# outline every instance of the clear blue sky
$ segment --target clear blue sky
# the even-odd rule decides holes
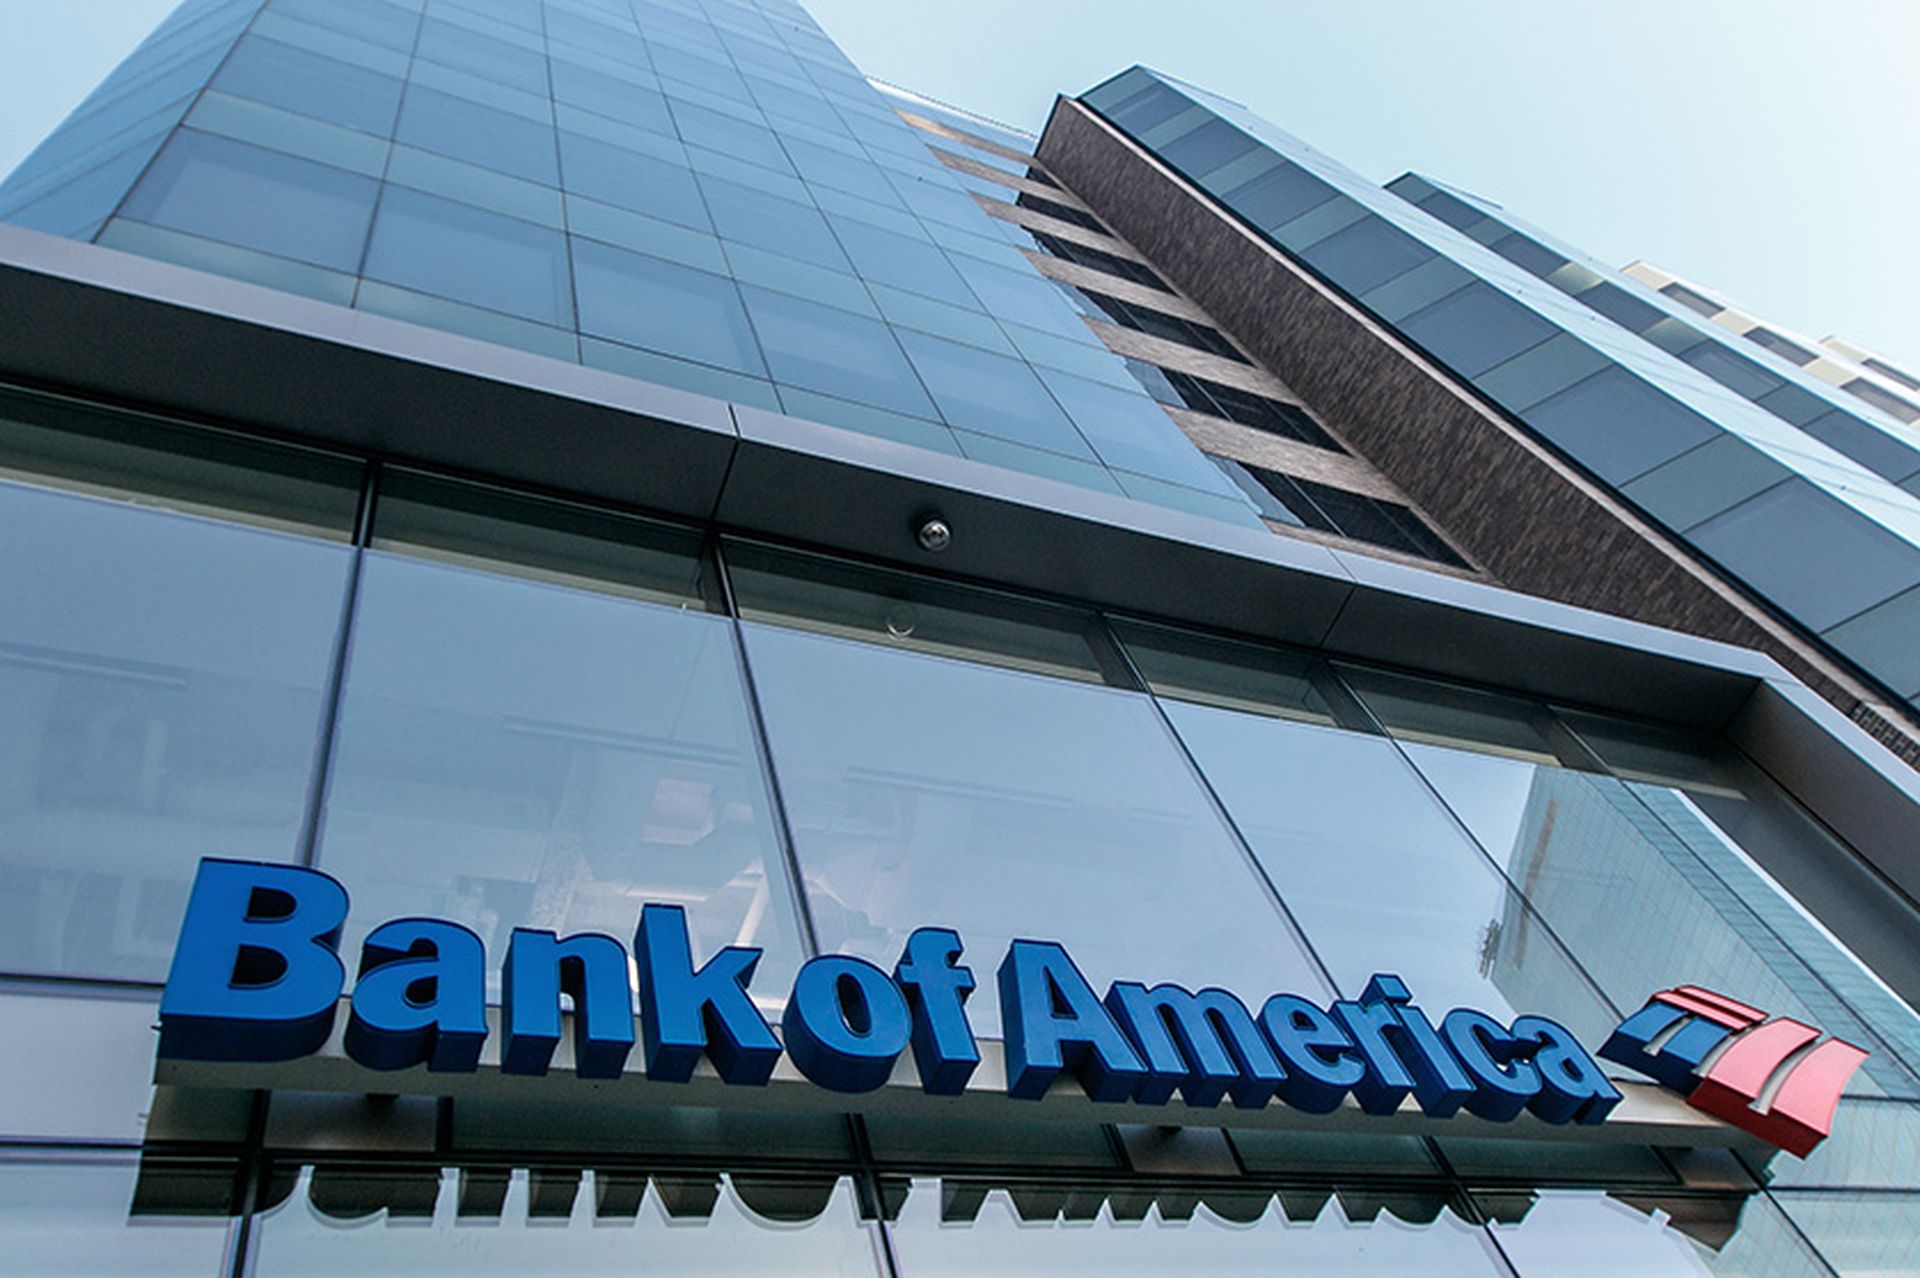
[[[1907,0],[1605,0],[1023,0],[807,0],[814,15],[868,73],[1012,123],[1037,128],[1056,92],[1077,92],[1138,60],[1235,98],[1377,181],[1413,168],[1467,188],[1616,265],[1642,257],[1716,289],[1735,304],[1816,337],[1835,332],[1915,366],[1920,359],[1920,4]],[[0,0],[0,172],[9,169],[171,6],[171,0]]]

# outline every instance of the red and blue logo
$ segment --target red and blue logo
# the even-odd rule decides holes
[[[1645,1006],[1617,1028],[1598,1052],[1602,1058],[1639,1070],[1686,1097],[1691,1105],[1803,1159],[1828,1136],[1840,1097],[1849,1079],[1867,1057],[1867,1051],[1790,1018],[1773,1016],[1720,994],[1690,984],[1654,993]]]

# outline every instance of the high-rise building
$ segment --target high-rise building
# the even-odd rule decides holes
[[[1805,371],[1844,390],[1883,415],[1909,425],[1920,420],[1920,381],[1893,361],[1834,335],[1816,341],[1784,330],[1721,301],[1702,285],[1683,279],[1651,263],[1637,261],[1622,269],[1626,275],[1659,291]]]
[[[1920,451],[1842,389],[1470,197],[1412,175],[1380,188],[1226,100],[1137,67],[1057,106],[1037,137],[866,79],[789,0],[188,0],[0,188],[0,920],[0,1273],[712,1272],[870,1274],[1216,1271],[1831,1275],[1920,1268],[1920,801],[1909,612],[1920,597]],[[1596,1051],[1655,994],[1770,1018],[1696,1064],[1706,1078],[1805,1028],[1720,1115]],[[1831,1136],[1807,1088],[1832,1083]]]

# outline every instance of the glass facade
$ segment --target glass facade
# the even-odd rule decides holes
[[[338,456],[293,452],[18,392],[0,518],[58,530],[59,555],[37,569],[70,589],[9,613],[0,648],[35,731],[12,735],[0,862],[8,910],[0,1119],[0,1272],[48,1273],[48,1258],[165,1273],[621,1271],[641,1255],[671,1271],[913,1274],[1307,1267],[1319,1272],[1564,1274],[1603,1256],[1648,1275],[1874,1273],[1908,1245],[1920,1151],[1920,1019],[1789,897],[1760,862],[1831,853],[1827,837],[1727,746],[1653,725],[810,553]],[[1545,1012],[1593,1042],[1677,974],[1871,1047],[1828,1144],[1806,1162],[1697,1150],[1403,1134],[1152,1128],[1154,1111],[1117,1105],[1105,1124],[623,1107],[614,1103],[204,1092],[150,1084],[153,1006],[193,858],[209,850],[326,869],[355,894],[354,924],[411,912],[457,919],[497,945],[511,925],[625,933],[644,900],[684,903],[698,953],[737,943],[766,949],[755,987],[769,1016],[805,956],[840,951],[890,965],[912,927],[939,921],[989,956],[1015,935],[1064,941],[1096,984],[1127,978],[1217,983],[1254,1002],[1277,988],[1325,1000],[1395,970],[1426,1006]],[[989,981],[969,1006],[977,1025],[997,1023]],[[162,483],[144,463],[163,445],[175,463]]]
[[[1908,489],[1920,466],[1920,444],[1898,418],[1874,412],[1785,357],[1753,349],[1707,319],[1719,304],[1650,289],[1479,200],[1409,173],[1382,188],[1229,100],[1137,66],[1089,91],[1081,100],[1204,191],[1235,217],[1415,343],[1517,421],[1602,480],[1792,623],[1909,705],[1920,706],[1920,674],[1902,637],[1920,605],[1920,504]]]
[[[783,0],[332,0],[191,0],[0,187],[0,219],[541,354],[1252,527],[1257,518],[1241,491],[1205,464],[1074,312],[996,228],[959,181],[797,5]],[[1108,390],[1099,398],[1077,393],[1091,365]]]
[[[830,1274],[1300,1272],[1336,1274],[1816,1276],[1910,1271],[1920,1210],[1920,1017],[1867,961],[1920,933],[1920,912],[1731,741],[1647,720],[1386,664],[1361,618],[1295,646],[1114,603],[1095,570],[1044,596],[1029,576],[875,563],[727,513],[674,519],[425,459],[285,440],[285,421],[191,422],[0,373],[0,903],[0,1274]],[[1301,405],[1110,353],[1024,248],[1173,299],[1151,267],[1071,238],[1101,223],[1023,158],[1032,139],[869,84],[786,0],[190,0],[0,190],[0,218],[349,306],[1254,527],[1260,499],[1192,447],[1155,397],[1349,466],[1336,437]],[[916,927],[957,928],[979,979],[967,1011],[989,1041],[1002,1021],[992,965],[1015,938],[1063,942],[1097,990],[1128,979],[1336,1001],[1393,972],[1436,1019],[1453,1006],[1554,1017],[1594,1048],[1656,989],[1694,981],[1869,1049],[1812,1157],[1637,1141],[1635,1131],[1345,1112],[1274,1127],[1236,1110],[1131,1103],[968,1112],[929,1095],[861,1100],[712,1084],[690,1104],[566,1075],[447,1088],[426,1071],[258,1089],[259,1076],[155,1073],[157,1009],[197,862],[211,856],[322,870],[353,894],[341,950],[351,964],[373,922],[413,914],[458,922],[499,957],[515,927],[631,938],[644,902],[682,907],[695,957],[755,946],[752,999],[775,1022],[805,961],[845,953],[889,969]],[[1783,516],[1828,535],[1833,491],[1632,372],[1433,249],[1411,204],[1390,216],[1215,105],[1133,72],[1096,105],[1184,171],[1219,175],[1231,205],[1439,354],[1540,409],[1537,428],[1595,467],[1669,481],[1702,545],[1764,584],[1794,551],[1756,552]],[[1868,538],[1837,572],[1794,577],[1792,605],[1862,652],[1895,647],[1920,584],[1897,547]],[[1410,509],[1275,471],[1304,516],[1242,469],[1291,518],[1457,564]],[[1103,293],[1117,322],[1240,359],[1229,339],[1197,320]],[[1875,922],[1859,956],[1802,902],[1838,891],[1841,866]],[[1139,571],[1202,578],[1240,552],[1165,540]],[[1636,322],[1635,297],[1587,291],[1591,327]],[[982,210],[1015,184],[1039,235]],[[1641,432],[1607,430],[1607,407],[1632,396]],[[1294,608],[1291,578],[1241,618]],[[1674,384],[1731,372],[1699,355]]]

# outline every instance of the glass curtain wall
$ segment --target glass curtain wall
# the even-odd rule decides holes
[[[0,188],[0,219],[484,341],[1251,527],[1254,511],[1196,452],[957,180],[799,6],[780,0],[195,0],[184,7]]]
[[[537,1253],[603,1273],[651,1255],[693,1272],[782,1264],[821,1273],[942,1273],[989,1256],[995,1269],[1242,1267],[1271,1258],[1325,1271],[1556,1274],[1616,1254],[1650,1274],[1824,1274],[1908,1265],[1920,1164],[1920,1030],[1912,1011],[1777,885],[1793,856],[1831,857],[1829,837],[1725,747],[1647,724],[879,568],[20,393],[5,397],[0,516],[35,553],[12,558],[0,645],[6,692],[0,1037],[0,1272],[49,1273],[49,1254],[95,1269],[195,1273],[518,1271]],[[151,1085],[153,1009],[194,861],[209,853],[319,866],[355,893],[354,923],[412,911],[458,918],[494,941],[515,924],[624,932],[646,899],[686,905],[700,953],[738,942],[768,951],[756,987],[771,1015],[797,962],[818,949],[892,961],[913,926],[955,925],[984,964],[1015,934],[1065,941],[1093,978],[1221,984],[1253,1003],[1278,990],[1324,999],[1397,971],[1425,1006],[1539,1010],[1595,1041],[1657,987],[1694,980],[1870,1047],[1829,1142],[1807,1160],[1481,1137],[1155,1129],[1155,1111],[1120,1106],[1100,1125],[818,1115],[192,1091]],[[972,1011],[991,1033],[990,981]]]

